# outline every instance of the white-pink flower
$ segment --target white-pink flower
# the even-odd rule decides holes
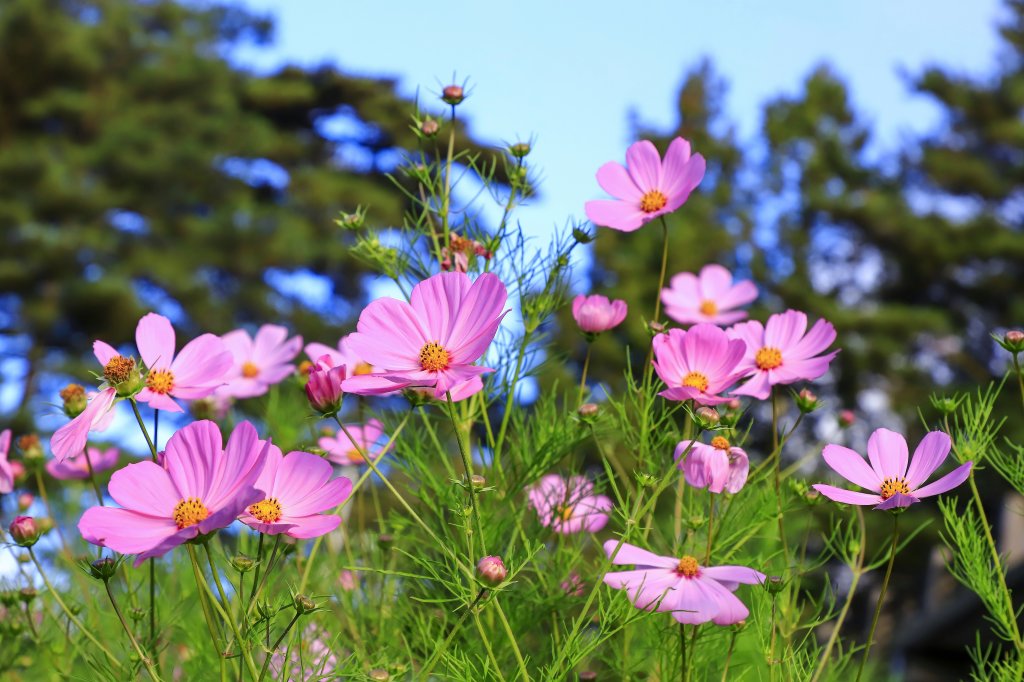
[[[719,325],[728,325],[746,318],[747,312],[736,309],[757,299],[758,292],[754,283],[748,280],[734,282],[732,273],[721,265],[709,264],[703,267],[698,275],[687,272],[673,275],[669,287],[662,290],[661,299],[665,306],[665,312],[668,317],[680,324],[709,323]]]
[[[248,398],[265,394],[271,386],[282,381],[296,371],[293,360],[302,348],[302,336],[288,337],[287,328],[278,325],[266,324],[261,326],[253,338],[242,328],[223,335],[222,339],[233,357],[233,365],[225,376],[226,385],[218,390],[218,394],[238,398]]]
[[[543,477],[527,491],[530,504],[536,510],[540,524],[549,527],[556,533],[565,534],[600,531],[607,523],[612,505],[611,501],[606,495],[593,495],[594,485],[583,476],[573,476],[567,479],[554,473]]]

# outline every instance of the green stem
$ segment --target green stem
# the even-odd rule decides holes
[[[150,436],[140,413],[137,402],[133,397],[129,401],[131,405],[138,424],[147,443],[153,463],[158,461],[158,452],[154,443]]]
[[[665,218],[661,215],[660,220],[662,228],[663,245],[660,272],[658,286],[656,293],[656,304],[652,321],[657,322],[660,314],[661,294],[664,284],[669,246],[668,226]]]
[[[856,510],[858,516],[860,529],[859,542],[860,547],[845,601],[834,626],[822,655],[810,682],[818,682],[827,667],[833,649],[838,639],[841,629],[855,596],[857,587],[862,574],[866,548],[866,538],[863,511],[859,506]]]
[[[1022,374],[1018,356],[1015,352],[1013,355],[1013,365],[1015,374],[1017,378],[1022,400],[1022,404],[1024,404],[1024,374]]]
[[[204,590],[209,598],[210,603],[224,622],[231,629],[240,650],[242,658],[252,677],[256,679],[258,672],[248,647],[244,643],[237,625],[225,610],[212,591],[200,568],[193,543],[186,546],[193,564],[194,572],[196,579],[200,584],[200,589]],[[211,571],[220,594],[226,605],[227,601],[217,572],[212,559],[208,544],[204,543]]]
[[[530,678],[526,665],[513,632],[500,604],[496,595],[492,600],[496,609],[504,630],[511,644],[521,674],[524,682],[529,682]]]
[[[290,631],[300,616],[300,613],[297,608],[295,614],[284,630],[267,653],[261,669],[257,678],[257,682],[262,682],[266,674],[268,668],[273,656],[273,654]],[[288,663],[287,658],[284,662],[284,668],[287,669]]]
[[[714,496],[709,487],[708,492],[708,518],[707,545],[704,566],[709,566],[712,551],[713,537],[713,523],[714,501]]]
[[[248,614],[253,601],[257,586],[260,584],[260,575],[262,566],[262,562],[265,534],[263,533],[259,533],[255,570],[253,582],[253,588],[250,594],[250,598],[247,604],[245,613]]]
[[[721,682],[727,682],[729,668],[734,650],[736,641],[738,635],[738,631],[734,629],[731,634],[730,641],[725,660],[722,673]]]
[[[98,506],[104,506],[103,495],[95,476],[95,472],[88,453],[88,447],[83,452],[83,456],[86,460],[89,478],[91,484],[97,497]]]
[[[855,681],[859,682],[861,678],[874,640],[874,636],[893,568],[899,535],[898,530],[899,514],[893,514],[893,526],[889,560],[874,613],[865,648]]]
[[[110,661],[116,668],[121,669],[122,665],[117,659],[83,624],[69,609],[59,594],[54,588],[45,573],[42,566],[31,547],[28,547],[29,556],[35,566],[48,590],[70,621],[78,628],[80,632],[96,646]]]
[[[686,638],[685,623],[679,623],[679,631],[680,653],[681,657],[680,678],[681,682],[687,682],[688,678],[687,652],[686,649]]]
[[[531,334],[528,330],[524,335],[523,339],[519,348],[512,381],[508,389],[508,393],[505,402],[502,420],[497,438],[494,445],[494,452],[493,457],[496,462],[500,458],[506,434],[512,411],[512,404],[515,398],[515,391],[519,381],[525,357],[525,352],[528,345]]]
[[[117,603],[113,593],[111,589],[109,580],[103,580],[105,588],[111,604],[120,622],[132,645],[152,680],[159,682],[161,678],[154,668],[151,659],[146,655],[136,639],[121,610]]]
[[[582,370],[577,404],[582,406],[586,385],[586,381],[591,357],[592,343],[588,341],[587,346],[587,350]]]
[[[452,629],[451,629],[441,647],[435,651],[428,660],[420,674],[421,679],[429,679],[430,673],[436,665],[450,645],[455,635],[470,613],[487,593],[487,589],[481,589],[474,600],[470,605],[462,614]]]
[[[471,565],[476,557],[472,556],[474,531],[478,538],[482,552],[481,557],[486,555],[486,545],[483,537],[476,497],[475,487],[472,480],[473,472],[471,458],[466,445],[463,440],[459,426],[454,413],[454,406],[450,392],[446,392],[447,411],[452,424],[462,460],[464,466],[472,519],[466,526],[467,542],[470,548],[471,553],[468,558]]]

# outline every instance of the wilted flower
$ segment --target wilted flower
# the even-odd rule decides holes
[[[734,283],[732,273],[722,265],[708,264],[703,267],[698,275],[689,272],[677,274],[671,278],[669,286],[661,291],[661,299],[665,306],[665,312],[668,317],[681,324],[709,323],[719,325],[728,325],[747,318],[746,311],[736,309],[750,303],[757,298],[758,292],[752,281],[744,280]]]
[[[719,435],[712,438],[710,445],[699,442],[686,440],[677,444],[674,455],[678,467],[683,470],[687,484],[696,488],[706,488],[713,493],[720,493],[724,490],[733,494],[739,492],[745,484],[749,470],[749,458],[743,449],[731,445],[725,437]],[[690,449],[685,459],[681,459],[682,455]]]
[[[764,584],[766,575],[751,568],[736,566],[701,567],[693,556],[673,557],[660,556],[623,542],[611,562],[616,565],[635,564],[635,570],[607,573],[602,580],[611,587],[626,590],[630,599],[637,608],[671,613],[678,622],[686,624],[698,624],[710,621],[718,625],[730,625],[745,620],[749,614],[748,608],[733,594],[740,584]],[[603,545],[606,553],[610,558],[620,542],[610,539]]]
[[[581,294],[573,299],[572,310],[573,316],[580,329],[587,334],[597,334],[612,329],[622,323],[628,312],[628,307],[625,301],[621,300],[610,301],[607,297],[599,295],[586,296]]]
[[[613,506],[611,500],[607,496],[593,494],[594,485],[583,476],[573,476],[567,479],[554,473],[541,478],[539,482],[527,490],[530,505],[536,510],[540,524],[549,527],[556,533],[569,534],[580,532],[598,532],[607,524],[609,512]]]
[[[869,438],[867,450],[870,464],[858,453],[848,448],[834,444],[827,445],[822,453],[827,464],[842,477],[872,493],[855,492],[824,484],[816,484],[812,487],[829,499],[846,504],[873,505],[875,509],[890,509],[909,506],[922,498],[947,492],[963,483],[969,476],[973,462],[966,462],[941,478],[927,485],[923,485],[928,478],[945,460],[951,448],[951,440],[946,433],[939,431],[929,432],[920,442],[908,467],[908,444],[903,436],[887,429],[878,429]]]
[[[682,138],[675,138],[670,144],[663,163],[656,148],[650,141],[642,140],[632,144],[626,152],[627,168],[614,161],[605,164],[597,172],[598,183],[615,200],[596,200],[587,202],[585,206],[587,217],[596,224],[627,232],[634,231],[656,217],[673,212],[681,206],[701,181],[705,171],[705,160],[699,153],[691,156],[690,143]]]

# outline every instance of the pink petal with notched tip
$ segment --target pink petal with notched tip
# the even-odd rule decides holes
[[[948,491],[962,484],[969,477],[973,462],[966,462],[958,467],[948,474],[925,486],[912,491],[912,494],[920,498],[937,495]]]
[[[939,431],[932,431],[925,435],[916,449],[906,473],[906,481],[911,490],[919,488],[946,459],[951,449],[951,439],[946,433]]]
[[[604,543],[603,548],[606,554],[615,565],[633,564],[639,567],[675,568],[678,564],[678,558],[660,556],[648,551],[627,543],[623,543],[613,558],[612,554],[620,543],[615,540],[609,540]]]
[[[877,505],[881,499],[879,494],[870,494],[851,491],[824,484],[814,484],[812,487],[826,497],[834,501],[847,504],[862,505]]]
[[[614,200],[592,200],[585,203],[585,212],[589,220],[598,225],[625,232],[632,232],[643,226],[648,219],[640,209],[638,204]]]
[[[906,440],[902,435],[888,429],[881,428],[874,431],[869,438],[867,447],[868,455],[872,467],[880,479],[893,479],[905,477],[908,466],[908,448]]]
[[[660,155],[653,143],[647,140],[641,140],[631,144],[626,153],[627,170],[635,185],[644,193],[653,189],[661,189],[662,164]]]
[[[833,443],[825,447],[822,454],[827,464],[837,473],[844,478],[861,487],[879,493],[880,489],[881,479],[860,454],[848,448]]]
[[[175,343],[175,333],[172,325],[166,317],[150,312],[139,320],[136,330],[136,344],[142,359],[148,369],[165,369],[169,367],[174,359]]]
[[[644,193],[634,182],[626,168],[614,161],[606,163],[599,168],[596,175],[598,183],[605,192],[619,200],[635,204],[639,203]]]

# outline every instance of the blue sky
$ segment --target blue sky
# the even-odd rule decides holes
[[[245,0],[245,6],[277,17],[276,41],[271,50],[247,50],[236,56],[259,70],[288,61],[307,65],[330,61],[355,74],[398,77],[401,92],[430,101],[454,73],[472,83],[472,95],[460,110],[477,136],[489,141],[537,138],[531,162],[543,174],[542,198],[518,212],[527,234],[542,234],[571,217],[583,219],[583,201],[602,196],[593,175],[604,161],[622,158],[630,137],[629,113],[634,110],[643,123],[663,129],[673,125],[675,97],[683,75],[707,55],[730,85],[726,108],[746,141],[755,138],[763,102],[781,93],[796,93],[803,79],[818,63],[829,62],[848,80],[856,107],[877,125],[879,150],[913,132],[927,131],[939,123],[936,109],[908,92],[902,73],[916,73],[929,64],[944,64],[969,75],[990,72],[995,63],[998,43],[995,26],[1001,10],[998,0],[866,0],[859,2],[808,0],[745,1],[731,0],[660,0],[632,3],[522,0],[516,3],[311,0]]]

